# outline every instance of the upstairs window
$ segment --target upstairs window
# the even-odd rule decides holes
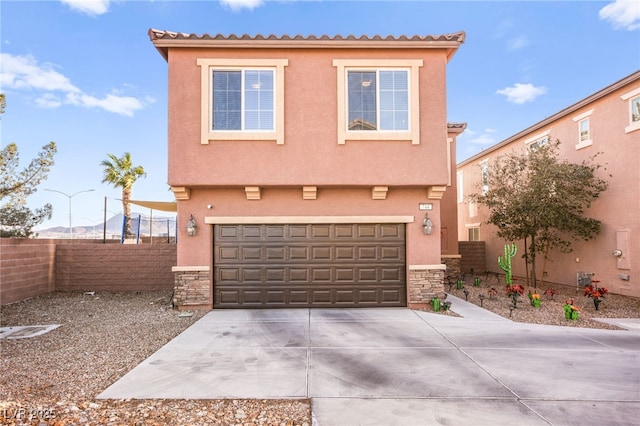
[[[593,144],[591,132],[590,117],[594,110],[592,109],[581,114],[573,118],[573,121],[577,123],[577,140],[576,149],[580,149],[589,146]]]
[[[628,113],[629,125],[625,127],[625,133],[629,133],[640,129],[640,87],[622,95],[621,98],[623,100],[628,101]]]
[[[524,145],[525,144],[529,150],[534,151],[539,147],[547,145],[549,142],[549,137],[550,131],[547,131],[540,134],[534,136],[524,141]]]
[[[419,69],[423,64],[423,60],[385,60],[335,59],[332,64],[337,68],[338,108],[338,144],[344,144],[347,140],[402,141],[409,141],[413,144],[420,144],[419,112]]]
[[[481,169],[482,191],[482,195],[486,195],[488,193],[489,189],[489,167],[488,160],[483,160],[480,164]]]
[[[380,70],[378,71],[347,71],[348,130],[380,131],[392,130],[409,131],[409,105],[408,70]]]
[[[274,70],[260,70],[249,69],[245,70],[231,71],[212,70],[212,131],[221,130],[240,130],[273,131],[275,122]]]
[[[196,63],[201,69],[201,144],[207,144],[216,140],[224,141],[257,140],[274,141],[278,144],[284,144],[284,68],[289,64],[287,59],[221,59],[199,58]]]

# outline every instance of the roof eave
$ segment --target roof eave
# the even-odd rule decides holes
[[[420,37],[416,36],[410,38],[405,36],[399,37],[353,37],[330,37],[326,36],[318,37],[313,36],[307,37],[297,36],[293,37],[259,36],[252,37],[246,35],[242,36],[202,35],[186,34],[150,29],[148,33],[152,42],[161,55],[168,60],[168,48],[214,48],[237,49],[294,48],[303,49],[324,48],[347,49],[383,49],[387,48],[402,49],[446,49],[448,61],[464,41],[466,34],[462,32],[444,35]]]

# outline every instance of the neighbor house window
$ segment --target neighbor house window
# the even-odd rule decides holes
[[[489,190],[489,167],[488,160],[484,160],[480,162],[481,171],[482,187],[482,195],[486,195]]]
[[[457,202],[461,204],[464,200],[464,190],[463,186],[464,184],[463,173],[464,172],[461,171],[457,172]]]
[[[468,203],[468,213],[469,217],[476,217],[478,214],[478,208],[477,204],[473,201],[472,201]]]
[[[640,129],[640,88],[638,88],[621,96],[622,100],[628,101],[629,126],[625,127],[625,132],[628,133]]]
[[[258,59],[226,60],[198,58],[197,63],[201,68],[201,143],[205,144],[217,140],[270,140],[280,144],[284,144],[284,67],[288,65],[288,60],[264,60]]]
[[[395,140],[404,141],[409,140],[414,144],[420,144],[419,123],[419,67],[423,65],[423,60],[334,60],[333,65],[337,67],[338,85],[338,144],[344,144],[348,140]]]
[[[468,227],[468,241],[480,241],[480,230],[479,226],[470,226],[472,227]]]
[[[529,150],[534,150],[539,147],[547,145],[549,142],[549,137],[550,131],[547,131],[540,134],[534,136],[524,141],[524,145],[525,144]]]
[[[577,139],[576,149],[580,149],[593,144],[591,133],[590,124],[590,117],[594,110],[590,110],[573,118],[573,121],[577,123],[578,136]]]

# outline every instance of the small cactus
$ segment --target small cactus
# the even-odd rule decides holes
[[[508,244],[504,246],[504,256],[498,256],[498,263],[500,267],[505,273],[505,281],[508,286],[511,286],[512,282],[512,271],[511,260],[515,255],[517,251],[517,247],[515,243],[513,243],[510,245]]]

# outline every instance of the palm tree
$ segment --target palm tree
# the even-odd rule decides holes
[[[108,159],[101,162],[104,174],[102,183],[109,183],[118,188],[122,188],[122,193],[123,213],[125,217],[125,226],[124,233],[126,238],[131,235],[130,214],[130,208],[129,201],[131,197],[132,187],[139,177],[146,177],[146,173],[142,166],[133,166],[130,152],[125,152],[123,156],[119,158],[112,154],[107,154]]]

